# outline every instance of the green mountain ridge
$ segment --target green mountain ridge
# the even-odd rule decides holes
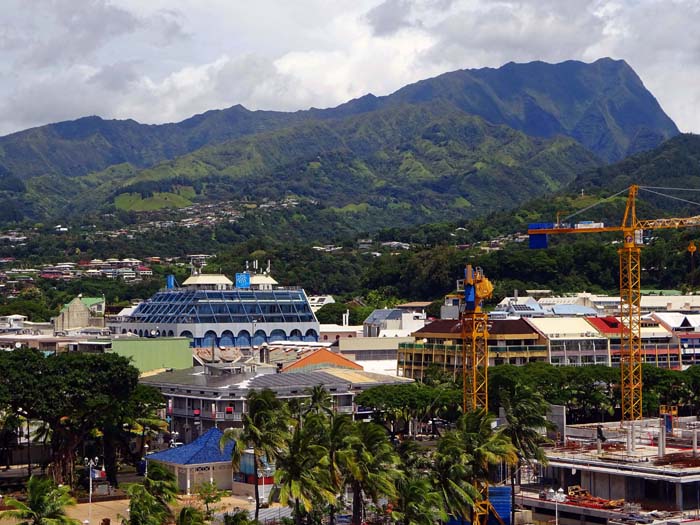
[[[289,128],[238,139],[216,146],[203,148],[193,153],[138,172],[113,184],[108,176],[97,175],[89,179],[95,183],[78,198],[76,212],[81,210],[81,204],[91,207],[97,198],[107,201],[125,193],[141,192],[145,195],[174,190],[176,185],[200,185],[206,198],[212,200],[227,198],[278,199],[290,194],[310,198],[347,213],[375,213],[379,210],[402,208],[412,212],[415,220],[426,221],[474,216],[486,209],[511,207],[534,195],[555,191],[571,180],[579,170],[595,167],[599,160],[570,138],[538,139],[504,126],[497,126],[457,111],[448,103],[432,103],[417,106],[407,105],[335,120],[305,122]]]
[[[365,202],[370,207],[416,205],[415,222],[434,219],[444,211],[452,219],[460,209],[468,216],[510,206],[559,187],[577,172],[599,164],[590,152],[607,161],[654,146],[679,132],[625,61],[602,59],[588,65],[581,62],[509,64],[497,69],[460,70],[411,84],[384,98],[367,95],[333,108],[292,112],[250,111],[239,105],[223,110],[209,111],[176,124],[150,125],[91,117],[34,128],[0,138],[0,222],[51,219],[109,209],[119,195],[140,193],[144,202],[158,192],[162,198],[140,204],[143,210],[162,205],[181,205],[190,199],[177,199],[178,187],[197,183],[195,201],[248,196],[277,196],[292,193],[319,199],[341,209]],[[458,120],[479,116],[479,148],[471,144],[467,125],[451,126],[450,117]],[[534,137],[526,144],[520,135],[507,134],[502,125]],[[359,189],[364,201],[346,197]],[[436,130],[427,129],[430,119],[439,119]],[[408,121],[383,122],[402,114]],[[126,207],[130,201],[122,197],[119,204]],[[326,161],[316,168],[316,156]]]
[[[590,220],[611,225],[621,224],[627,196],[624,190],[633,184],[650,187],[656,192],[671,196],[671,198],[642,190],[637,195],[637,216],[641,219],[694,216],[700,214],[700,134],[681,134],[669,140],[652,150],[636,154],[617,163],[585,170],[559,190],[544,197],[535,198],[511,210],[492,213],[468,222],[468,241],[485,240],[499,235],[525,232],[530,222],[554,222],[559,212],[563,219],[569,215],[594,205],[591,209],[575,216],[571,221]],[[400,238],[414,237],[421,227],[396,235]],[[442,239],[447,240],[451,228],[445,225]],[[619,192],[623,193],[617,197],[610,197]],[[663,188],[680,188],[675,190]]]

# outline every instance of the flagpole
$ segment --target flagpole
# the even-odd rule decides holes
[[[87,524],[91,525],[92,519],[92,503],[93,481],[93,468],[99,464],[99,458],[95,457],[94,459],[90,458],[84,458],[85,465],[89,468],[89,504],[88,517]]]

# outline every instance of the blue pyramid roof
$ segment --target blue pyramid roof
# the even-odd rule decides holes
[[[222,453],[219,446],[220,440],[223,435],[222,431],[216,428],[212,428],[190,444],[151,454],[147,456],[148,461],[160,461],[180,465],[192,465],[225,462],[230,462],[233,449],[234,449],[234,442],[228,442]]]

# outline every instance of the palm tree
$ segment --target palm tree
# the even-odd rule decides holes
[[[463,520],[469,520],[474,503],[481,498],[478,488],[472,483],[473,477],[468,464],[471,459],[465,452],[461,438],[456,431],[449,431],[443,436],[438,443],[437,449],[433,455],[432,475],[433,483],[440,495],[444,506],[448,513]]]
[[[435,490],[430,480],[424,477],[403,475],[399,477],[396,483],[397,493],[396,510],[392,512],[392,516],[400,525],[432,525],[438,520],[444,522],[448,519],[441,494]]]
[[[247,413],[242,415],[243,429],[226,429],[220,443],[222,450],[229,442],[233,441],[235,445],[232,452],[232,466],[235,472],[240,468],[240,462],[243,451],[248,447],[253,448],[254,469],[256,474],[260,472],[260,468],[263,458],[269,462],[274,462],[285,445],[289,431],[288,427],[290,420],[285,404],[278,399],[273,391],[267,389],[260,391],[251,391],[247,397]],[[260,500],[259,488],[256,482],[254,489],[256,505],[255,520],[259,518]]]
[[[172,512],[169,506],[176,498],[178,491],[174,474],[159,464],[154,462],[148,469],[148,474],[144,480],[144,488],[158,503],[161,507],[164,514],[172,518]]]
[[[462,414],[457,423],[457,435],[462,447],[463,461],[469,472],[471,484],[477,488],[483,498],[488,489],[489,473],[490,467],[503,463],[511,465],[517,463],[517,454],[514,446],[507,435],[501,430],[494,430],[495,416],[482,409],[478,409]]]
[[[352,433],[353,422],[351,417],[346,414],[328,413],[324,412],[316,413],[311,412],[305,419],[305,427],[308,432],[318,436],[318,442],[326,449],[326,462],[330,487],[337,499],[341,498],[345,483],[343,472],[341,466],[346,463],[349,452],[347,441],[348,436]],[[329,504],[328,516],[330,525],[335,525],[336,500]]]
[[[328,415],[332,414],[332,397],[324,387],[324,386],[320,384],[304,390],[309,396],[308,404],[305,411],[305,415],[312,413],[319,414],[324,413]]]
[[[352,525],[360,525],[364,510],[364,497],[368,496],[376,504],[381,495],[392,499],[396,494],[396,488],[394,482],[400,473],[397,467],[399,459],[387,437],[383,427],[374,423],[367,423],[363,422],[354,426],[352,433],[347,437],[348,452],[343,458],[343,468],[346,479],[353,491],[352,520]]]
[[[517,458],[517,468],[511,468],[511,485],[513,502],[515,497],[514,488],[516,481],[516,472],[519,477],[524,464],[532,465],[535,461],[546,466],[547,460],[542,445],[548,442],[547,438],[541,434],[541,430],[553,428],[553,424],[546,417],[549,407],[541,393],[518,382],[513,384],[511,388],[503,390],[500,395],[502,405],[505,415],[506,424],[502,433],[509,437],[516,450]]]
[[[201,510],[191,506],[186,506],[181,509],[176,521],[176,525],[205,525],[205,519],[204,514]]]
[[[457,431],[474,484],[483,486],[488,483],[490,467],[504,462],[510,464],[517,463],[517,454],[514,446],[507,435],[501,430],[494,430],[493,425],[495,417],[484,410],[475,410],[462,414],[457,423]]]
[[[68,487],[56,487],[50,479],[31,476],[27,485],[27,502],[21,502],[10,497],[5,500],[5,505],[13,508],[0,513],[0,519],[8,519],[17,520],[19,525],[80,525],[80,521],[66,516],[65,507],[76,505],[76,501],[70,496]]]
[[[280,504],[292,506],[296,525],[301,525],[303,514],[311,511],[315,503],[323,501],[332,504],[337,494],[333,491],[327,466],[328,460],[327,449],[321,445],[317,443],[318,435],[311,427],[302,428],[297,426],[285,447],[278,457],[276,463],[275,483],[280,486]]]

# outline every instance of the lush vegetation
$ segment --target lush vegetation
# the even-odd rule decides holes
[[[540,63],[508,64],[502,68],[458,71],[410,85],[382,99],[369,95],[332,109],[289,113],[249,111],[239,106],[199,115],[177,124],[147,126],[131,121],[105,121],[96,116],[44,126],[0,138],[0,218],[6,221],[58,217],[109,207],[117,195],[119,208],[146,209],[185,204],[191,195],[181,195],[181,186],[193,186],[198,199],[220,200],[234,196],[277,196],[292,193],[328,202],[343,215],[373,215],[375,224],[403,210],[405,224],[437,219],[442,212],[457,217],[517,203],[535,194],[553,190],[573,177],[573,172],[594,162],[589,151],[610,162],[654,146],[679,132],[626,63],[603,58],[592,64],[570,62],[554,65]],[[141,193],[141,200],[118,195]],[[181,159],[159,164],[195,152]]]
[[[371,512],[382,515],[399,524],[434,523],[436,519],[446,520],[448,513],[469,520],[475,503],[482,499],[483,489],[489,478],[491,465],[518,462],[518,451],[503,429],[494,430],[491,415],[483,411],[467,412],[458,418],[454,429],[445,431],[434,447],[419,447],[415,441],[400,443],[391,437],[385,426],[393,417],[389,409],[377,409],[376,422],[354,422],[350,416],[332,410],[331,398],[321,385],[308,391],[306,400],[282,404],[271,391],[253,391],[248,396],[249,413],[245,415],[242,429],[228,430],[222,440],[222,446],[231,439],[236,442],[232,459],[235,469],[239,464],[241,449],[253,447],[256,469],[260,472],[266,460],[276,464],[275,482],[279,489],[280,502],[291,507],[296,525],[321,523],[325,515],[334,524],[339,505],[343,505],[347,487],[353,491],[351,523],[360,525]],[[256,520],[261,499],[256,491]],[[385,498],[390,502],[382,507],[378,504]],[[410,385],[416,389],[423,389],[418,385]]]
[[[66,486],[57,486],[49,479],[31,476],[27,484],[27,494],[26,501],[22,501],[12,498],[5,498],[3,504],[11,509],[0,513],[0,519],[10,519],[21,525],[80,525],[80,521],[67,516],[65,509],[76,504],[76,500],[69,495],[70,488]]]
[[[129,451],[129,443],[132,438],[146,434],[145,427],[159,424],[154,412],[163,405],[162,395],[154,389],[138,384],[138,371],[124,358],[111,354],[86,354],[70,353],[47,356],[37,350],[23,349],[0,353],[0,411],[3,415],[0,435],[14,435],[24,419],[40,423],[45,426],[39,434],[45,436],[51,451],[48,467],[54,482],[75,486],[78,480],[75,467],[83,461],[78,455],[80,450],[92,457],[98,450],[103,457],[108,480],[117,484],[117,456],[130,460],[135,460]],[[97,432],[102,436],[98,442],[94,437]],[[22,419],[6,416],[19,414]]]

